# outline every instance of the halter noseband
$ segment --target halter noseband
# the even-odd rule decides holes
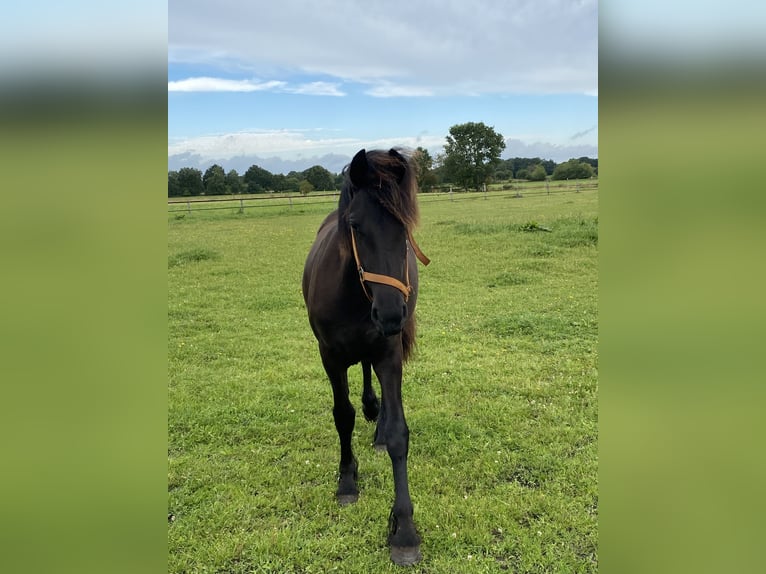
[[[409,280],[408,261],[409,247],[406,247],[405,256],[405,283],[393,277],[369,272],[364,270],[359,257],[355,239],[354,229],[351,227],[351,242],[355,261],[359,275],[360,283],[365,294],[369,301],[373,300],[365,285],[365,281],[388,285],[397,289],[404,295],[405,302],[408,301],[412,288]],[[415,253],[417,258],[426,266],[430,263],[430,259],[424,255],[413,239],[409,230],[407,239],[409,244]]]

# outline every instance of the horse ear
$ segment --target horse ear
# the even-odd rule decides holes
[[[361,149],[353,158],[349,170],[349,174],[352,184],[356,187],[363,187],[369,180],[369,165],[368,163],[365,149]]]
[[[407,161],[396,149],[392,148],[388,152],[390,156],[391,156],[399,160],[393,168],[397,183],[401,183],[405,175],[407,166]]]

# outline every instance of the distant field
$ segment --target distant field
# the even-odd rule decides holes
[[[597,332],[598,189],[584,189],[580,192],[514,195],[513,191],[421,197],[421,224],[414,237],[433,262],[421,271],[416,354],[404,372],[404,404],[410,431],[410,486],[425,559],[408,572],[597,572]],[[385,533],[393,492],[390,460],[370,448],[374,427],[361,417],[361,368],[350,369],[351,396],[358,412],[354,443],[360,466],[360,501],[353,506],[338,508],[334,496],[339,444],[333,423],[331,394],[308,323],[300,291],[302,265],[320,222],[336,201],[317,197],[315,201],[249,209],[181,212],[168,214],[169,362],[168,458],[169,572],[401,572],[389,559]]]
[[[293,207],[308,204],[320,204],[331,205],[337,202],[339,191],[314,191],[304,196],[297,193],[282,192],[232,195],[175,197],[168,198],[168,213],[187,213],[194,210],[205,211],[213,211],[226,210],[235,211],[266,207],[283,206]],[[495,192],[530,195],[564,193],[572,191],[598,188],[598,179],[559,181],[544,182],[510,181],[494,183],[487,186],[487,193]],[[455,188],[450,192],[448,186],[421,194],[422,202],[437,201],[445,196],[454,198],[476,196],[484,193],[468,192]]]

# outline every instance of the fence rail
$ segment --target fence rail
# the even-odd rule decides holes
[[[226,209],[230,210],[234,209],[241,213],[246,209],[266,207],[287,207],[328,204],[337,204],[340,192],[319,192],[306,195],[294,194],[271,194],[240,196],[199,197],[168,198],[168,213],[191,213],[195,211],[205,211]],[[505,184],[500,189],[496,188],[480,192],[451,191],[420,192],[418,199],[421,205],[437,201],[458,201],[508,197],[518,198],[569,193],[576,193],[598,189],[598,180],[579,180],[570,182],[546,182],[540,185]]]

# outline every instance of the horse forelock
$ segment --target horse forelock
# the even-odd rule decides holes
[[[417,200],[417,183],[415,175],[414,159],[408,158],[400,153],[395,155],[383,150],[372,150],[367,152],[367,160],[371,170],[370,179],[370,184],[363,188],[365,192],[373,194],[384,208],[410,231],[419,223],[419,212]],[[344,171],[345,179],[341,195],[340,206],[341,210],[340,217],[341,221],[346,219],[346,211],[355,192],[360,191],[352,184],[347,165]]]

